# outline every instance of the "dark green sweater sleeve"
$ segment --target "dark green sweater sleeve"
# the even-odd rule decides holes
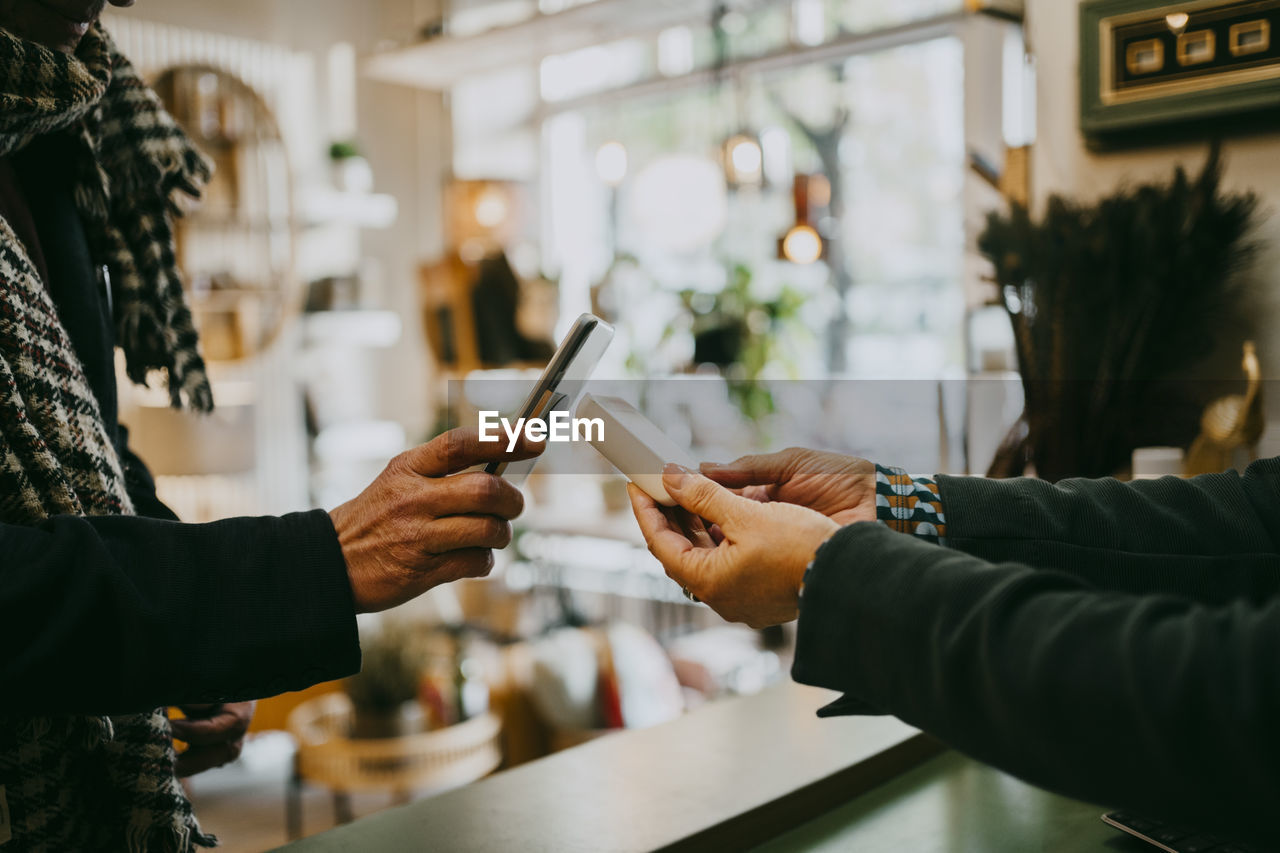
[[[165,705],[263,698],[351,674],[361,666],[354,603],[341,550],[329,516],[323,510],[276,517],[229,519],[208,524],[188,524],[138,517],[54,517],[37,528],[0,524],[0,663],[0,714],[130,713]]]
[[[1128,483],[1111,480],[1066,480],[1055,485],[1041,481],[938,477],[949,547],[994,562],[1010,561],[1073,573],[1101,588],[1130,592],[1169,592],[1212,604],[1241,598],[1260,603],[1280,593],[1280,458],[1255,463],[1242,475],[1232,472],[1189,479],[1169,478]]]
[[[977,758],[1038,785],[1073,797],[1269,843],[1279,842],[1272,817],[1280,789],[1280,603],[1236,601],[1210,606],[1181,597],[1101,591],[1078,575],[1009,563],[995,564],[897,534],[877,524],[856,524],[841,531],[820,550],[807,580],[801,606],[793,676],[797,681],[842,691],[847,696],[834,712],[869,709],[895,715]]]

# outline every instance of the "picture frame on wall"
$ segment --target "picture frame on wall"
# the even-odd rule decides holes
[[[1175,130],[1212,136],[1266,124],[1273,127],[1280,102],[1280,0],[1193,0],[1174,4],[1149,0],[1087,0],[1080,5],[1080,128],[1094,148],[1141,140]]]

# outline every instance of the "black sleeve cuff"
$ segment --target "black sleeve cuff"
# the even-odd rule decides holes
[[[817,710],[817,717],[826,718],[842,716],[882,716],[886,713],[876,709],[868,703],[854,696],[847,694]]]
[[[807,574],[801,602],[792,678],[799,683],[837,690],[847,695],[819,712],[824,716],[843,714],[876,714],[883,713],[859,697],[851,657],[862,641],[865,627],[858,624],[855,600],[859,593],[853,575],[860,570],[854,562],[867,557],[864,541],[877,535],[892,536],[898,535],[878,523],[867,522],[846,526],[820,547]]]
[[[360,670],[361,658],[353,595],[344,558],[329,514],[321,510],[266,519],[244,519],[239,521],[266,523],[258,554],[246,561],[246,600],[227,615],[229,624],[249,642],[234,644],[238,654],[227,658],[226,684],[231,685],[222,701],[268,697],[354,674]],[[235,530],[227,531],[234,540]]]

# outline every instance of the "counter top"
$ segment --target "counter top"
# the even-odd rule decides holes
[[[849,851],[910,851],[916,853],[1089,853],[1129,851],[1133,853],[1157,853],[1154,848],[1103,823],[1100,818],[1105,809],[1046,792],[950,750],[811,821],[757,847],[753,853],[845,853]]]
[[[891,717],[818,719],[814,712],[837,695],[787,682],[750,697],[740,697],[712,704],[664,726],[615,734],[417,803],[382,812],[284,848],[291,853],[318,853],[395,851],[430,848],[433,852],[519,850],[529,853],[572,853],[576,851],[724,850],[751,847],[814,820],[941,752],[939,744]]]

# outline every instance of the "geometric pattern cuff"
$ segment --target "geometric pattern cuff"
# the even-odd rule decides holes
[[[920,537],[936,544],[942,544],[946,534],[946,522],[937,484],[932,478],[911,475],[902,469],[876,465],[876,512],[878,520],[896,531]]]

